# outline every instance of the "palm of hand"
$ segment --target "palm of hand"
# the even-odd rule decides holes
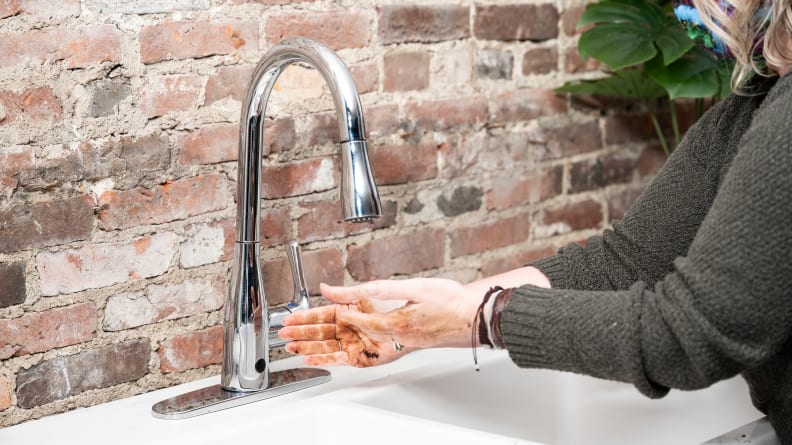
[[[280,337],[291,341],[285,348],[292,353],[305,355],[305,364],[320,366],[345,365],[360,367],[368,367],[387,363],[397,359],[410,350],[406,348],[397,351],[394,345],[395,340],[386,333],[379,333],[362,328],[349,320],[351,314],[372,313],[374,309],[364,300],[354,304],[334,304],[313,309],[299,314],[299,325],[285,326],[279,333]]]
[[[365,367],[391,362],[408,352],[425,348],[469,345],[473,317],[480,298],[475,291],[471,291],[451,280],[422,278],[406,280],[384,280],[346,288],[323,286],[323,295],[335,304],[292,314],[283,321],[287,324],[279,333],[280,338],[292,341],[285,347],[289,352],[305,355],[305,363],[311,365],[345,365]],[[408,303],[390,311],[376,310],[371,302],[381,304],[386,301]]]

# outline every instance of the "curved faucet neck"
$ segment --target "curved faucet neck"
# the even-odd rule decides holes
[[[319,71],[330,89],[335,105],[341,143],[360,141],[365,141],[365,125],[359,96],[351,75],[346,66],[336,54],[327,48],[313,41],[299,38],[285,41],[274,47],[264,56],[254,72],[242,108],[239,145],[238,164],[237,222],[236,241],[246,243],[259,241],[259,231],[261,191],[261,167],[265,113],[270,94],[278,77],[288,65],[301,62],[310,65]]]

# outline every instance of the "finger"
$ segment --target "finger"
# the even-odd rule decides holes
[[[351,366],[347,353],[342,351],[326,354],[308,355],[304,357],[304,362],[306,365],[317,366]]]
[[[278,332],[278,336],[285,340],[327,340],[336,338],[336,324],[313,324],[311,325],[304,325],[288,326],[281,328]]]
[[[286,350],[291,353],[304,355],[327,354],[340,351],[340,342],[334,339],[333,340],[315,341],[301,341],[291,342],[286,345]]]
[[[282,323],[284,326],[299,325],[305,325],[331,323],[335,323],[335,306],[331,305],[326,306],[322,306],[303,311],[293,313],[283,318]]]
[[[320,290],[323,296],[334,303],[343,304],[350,304],[362,299],[401,300],[407,300],[413,302],[422,295],[426,279],[418,278],[419,279],[397,280],[376,280],[349,287],[328,285],[324,283],[320,283]]]
[[[382,333],[391,331],[390,323],[388,314],[372,313],[366,313],[355,311],[339,311],[337,315],[339,324],[345,327],[348,327],[354,331],[358,331],[377,332]]]

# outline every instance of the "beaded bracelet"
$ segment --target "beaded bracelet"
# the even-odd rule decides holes
[[[483,346],[493,347],[493,344],[490,338],[490,328],[487,323],[484,314],[484,308],[494,293],[505,290],[500,286],[493,286],[485,294],[483,299],[476,311],[473,322],[473,326],[471,336],[471,343],[474,361],[475,370],[479,372],[479,366],[478,366],[476,342],[478,336],[479,343]]]

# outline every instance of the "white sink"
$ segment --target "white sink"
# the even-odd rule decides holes
[[[152,405],[158,401],[219,382],[216,377],[0,429],[0,444],[77,444],[152,445],[272,442],[295,444],[413,444],[436,443],[471,444],[697,444],[762,417],[750,404],[746,385],[737,378],[694,393],[673,392],[663,400],[648,400],[628,385],[544,370],[522,370],[513,365],[504,352],[480,351],[481,372],[475,373],[468,348],[415,352],[394,363],[369,369],[331,368],[333,381],[308,389],[206,415],[182,420],[157,420],[150,415]],[[273,362],[273,371],[300,366],[299,357]]]
[[[399,413],[545,444],[671,444],[696,444],[755,420],[762,415],[751,406],[747,386],[741,379],[732,379],[697,392],[672,391],[665,399],[649,400],[630,385],[606,381],[567,373],[517,368],[504,352],[484,353],[480,373],[473,369],[472,360],[460,368],[428,374],[426,368],[368,384],[373,391],[355,400],[361,404]]]

